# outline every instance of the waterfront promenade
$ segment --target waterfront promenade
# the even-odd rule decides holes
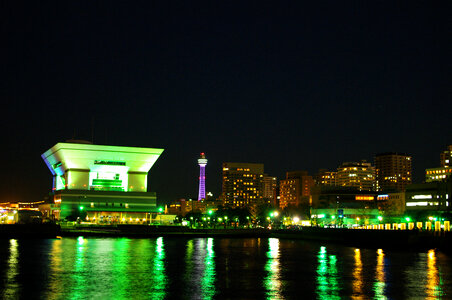
[[[320,242],[341,244],[359,247],[379,248],[409,250],[417,250],[438,248],[447,251],[451,251],[452,237],[451,232],[437,231],[402,230],[381,230],[312,227],[303,227],[296,229],[275,229],[271,230],[262,228],[237,228],[195,229],[181,226],[137,225],[77,225],[65,226],[45,224],[41,225],[0,225],[0,238],[46,238],[67,237],[121,237],[140,238],[164,236],[169,237],[199,237],[271,238],[269,237],[288,239],[312,240]]]

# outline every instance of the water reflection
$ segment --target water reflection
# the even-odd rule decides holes
[[[196,299],[233,298],[256,299],[266,298],[273,299],[283,298],[354,299],[385,298],[404,299],[423,298],[449,298],[452,293],[452,259],[448,255],[432,250],[427,253],[362,250],[332,245],[320,248],[320,244],[272,239],[253,239],[177,238],[159,238],[154,239],[102,238],[71,238],[32,241],[10,240],[0,244],[0,298],[87,299],[170,299],[177,298]]]
[[[336,255],[327,255],[326,247],[322,246],[319,251],[317,256],[318,260],[317,277],[317,286],[316,293],[320,299],[340,299],[339,292],[339,287],[337,277],[337,260]]]
[[[355,249],[354,252],[354,260],[353,281],[353,285],[352,283],[353,290],[353,294],[352,298],[355,299],[362,299],[363,288],[364,282],[363,284],[362,269],[362,264],[361,253],[360,249]]]
[[[195,246],[192,240],[187,241],[186,248],[186,272],[184,276],[187,283],[186,294],[191,296],[188,298],[199,299],[213,299],[216,293],[215,280],[216,280],[214,242],[214,238],[210,238],[206,239],[197,239]]]
[[[444,296],[442,289],[441,275],[436,263],[436,255],[435,250],[431,249],[427,255],[427,278],[426,289],[427,297],[436,299],[437,297]]]
[[[151,277],[153,290],[152,297],[154,299],[164,299],[166,294],[167,277],[165,271],[165,253],[164,246],[163,237],[159,237],[156,241],[155,253],[153,261],[153,265]]]
[[[384,254],[382,249],[378,249],[377,252],[377,260],[376,271],[375,280],[373,288],[375,295],[376,299],[387,299],[385,295],[385,285],[386,285],[385,281],[384,258]]]
[[[267,253],[267,262],[265,266],[265,271],[267,272],[267,276],[264,280],[264,287],[265,285],[267,299],[282,299],[281,292],[280,265],[279,256],[280,255],[279,248],[279,239],[275,238],[269,238],[268,242],[269,244],[269,249]]]
[[[2,293],[3,298],[7,299],[8,298],[19,298],[19,284],[16,280],[18,273],[18,263],[19,259],[18,242],[16,239],[9,239],[9,257],[7,262],[8,268],[6,272],[5,285],[4,291]]]
[[[113,244],[109,245],[105,245],[102,243],[98,246],[105,246],[101,248],[104,250],[102,257],[105,263],[103,270],[112,274],[113,279],[113,283],[111,287],[112,296],[117,297],[125,297],[128,293],[128,289],[130,285],[130,279],[128,275],[129,268],[133,267],[131,265],[129,252],[130,248],[130,240],[123,238],[121,239],[113,240]],[[142,260],[142,264],[146,264],[147,260]],[[109,266],[108,264],[109,258],[112,258]]]
[[[215,255],[213,247],[214,246],[213,242],[213,238],[208,238],[207,243],[206,253],[205,260],[205,266],[202,284],[203,295],[203,299],[212,299],[215,294],[215,263],[214,259]]]

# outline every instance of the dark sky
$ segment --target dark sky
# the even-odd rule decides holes
[[[158,193],[159,200],[168,201],[183,197],[196,197],[199,171],[196,160],[200,152],[206,152],[209,162],[207,166],[207,189],[217,196],[221,191],[221,162],[264,162],[266,173],[282,178],[286,171],[304,169],[314,174],[319,168],[335,169],[344,161],[373,160],[374,154],[388,151],[407,152],[413,155],[414,179],[418,182],[423,180],[425,168],[439,166],[439,153],[452,143],[451,116],[452,25],[451,1],[309,1],[305,4],[234,1],[188,2],[114,1],[66,1],[24,4],[17,1],[2,1],[0,5],[2,78],[0,82],[2,143],[0,202],[11,200],[39,200],[51,190],[51,174],[39,155],[57,143],[73,137],[90,140],[94,129],[94,142],[100,144],[165,148],[164,152],[149,173],[150,189]]]

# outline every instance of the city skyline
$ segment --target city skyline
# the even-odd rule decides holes
[[[306,170],[313,175],[320,169],[335,170],[342,162],[366,160],[373,163],[375,154],[387,152],[409,153],[413,158],[413,182],[423,182],[426,168],[439,167],[439,155],[452,140],[449,111],[451,73],[451,29],[447,22],[451,4],[411,3],[387,2],[362,4],[327,2],[323,3],[265,4],[242,3],[239,10],[234,3],[185,4],[112,2],[108,7],[86,3],[6,3],[2,12],[2,26],[4,69],[1,95],[4,105],[2,123],[4,144],[0,149],[4,161],[0,178],[0,196],[3,201],[22,201],[41,200],[51,189],[51,176],[39,156],[50,146],[73,138],[91,140],[96,144],[167,149],[156,163],[149,177],[149,191],[156,192],[159,200],[166,202],[189,196],[197,197],[199,169],[194,158],[201,152],[208,153],[206,192],[213,192],[216,198],[221,192],[221,164],[226,161],[263,163],[267,174],[282,179],[287,171]]]

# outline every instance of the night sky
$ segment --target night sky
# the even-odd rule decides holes
[[[439,153],[452,143],[451,108],[452,33],[451,2],[423,1],[323,1],[305,4],[234,1],[188,2],[114,1],[69,1],[29,3],[2,1],[0,5],[2,78],[0,82],[2,143],[0,202],[41,200],[51,189],[52,177],[40,155],[55,144],[72,138],[92,140],[98,144],[165,148],[164,152],[149,173],[149,185],[161,202],[197,196],[199,168],[196,161],[200,152],[205,152],[209,161],[207,168],[207,190],[218,196],[221,191],[221,163],[228,162],[264,162],[266,174],[283,178],[287,170],[308,170],[312,175],[320,168],[335,169],[344,161],[372,160],[376,153],[393,151],[413,154],[414,181],[422,182],[425,168],[439,166]]]

